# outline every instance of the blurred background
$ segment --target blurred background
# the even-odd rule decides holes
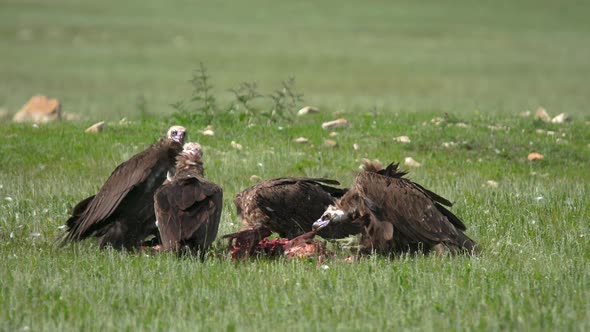
[[[43,94],[61,100],[64,112],[77,113],[84,119],[113,119],[137,116],[142,103],[153,116],[174,112],[170,104],[191,95],[190,78],[201,62],[206,67],[217,96],[231,98],[229,90],[244,82],[256,82],[261,93],[270,93],[290,76],[295,77],[297,89],[304,94],[305,102],[329,111],[371,111],[420,112],[424,111],[517,113],[543,106],[552,114],[566,112],[575,116],[588,114],[590,63],[590,2],[586,1],[352,1],[176,1],[142,0],[119,1],[37,0],[1,0],[0,6],[0,108],[14,114],[32,95]]]

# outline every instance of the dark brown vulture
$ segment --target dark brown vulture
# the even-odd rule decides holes
[[[198,254],[204,259],[207,250],[216,237],[221,216],[223,195],[222,189],[216,184],[204,179],[203,164],[201,160],[202,154],[201,146],[197,143],[186,143],[182,152],[177,158],[176,172],[173,178],[165,183],[156,191],[154,199],[155,203],[154,207],[163,251],[173,251],[179,254],[183,253]]]
[[[181,126],[173,126],[168,131],[166,136],[145,150],[119,165],[115,169],[96,195],[87,198],[80,202],[74,207],[72,215],[66,222],[67,232],[62,241],[64,243],[83,240],[92,236],[98,237],[100,247],[111,246],[117,249],[123,248],[130,250],[139,247],[146,238],[151,235],[157,235],[153,205],[153,197],[156,190],[165,180],[169,171],[173,173],[176,156],[181,152],[186,132],[185,128]]]
[[[233,257],[246,256],[251,255],[259,241],[275,232],[281,237],[291,239],[310,231],[315,220],[320,217],[327,207],[332,204],[345,193],[346,189],[336,188],[329,185],[339,185],[338,181],[321,178],[291,177],[284,177],[261,182],[237,194],[234,201],[239,216],[242,222],[242,227],[239,232],[223,236],[229,239]],[[340,238],[359,233],[361,228],[353,224],[344,224],[337,227],[324,227],[318,234],[325,238]]]
[[[388,255],[395,255],[403,253],[429,252],[434,250],[438,255],[448,250],[452,253],[463,251],[474,253],[475,243],[463,233],[467,229],[462,221],[442,205],[451,206],[451,202],[404,177],[407,173],[398,170],[398,164],[391,164],[385,169],[377,162],[363,161],[364,170],[357,175],[354,186],[335,204],[329,207],[313,226],[320,229],[330,224],[334,226],[350,223],[359,223],[365,225],[360,241],[361,253],[375,252]]]

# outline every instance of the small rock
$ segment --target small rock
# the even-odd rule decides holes
[[[260,176],[256,175],[252,175],[250,178],[250,181],[253,182],[258,182],[262,180]]]
[[[543,129],[536,129],[536,133],[539,134],[546,134],[547,132]]]
[[[232,148],[239,150],[242,150],[243,148],[244,147],[240,144],[234,141],[231,141],[231,144]]]
[[[553,123],[559,123],[557,124],[563,123],[570,120],[570,119],[569,115],[565,114],[566,113],[562,113],[552,118],[551,121]]]
[[[460,123],[456,123],[455,126],[461,128],[468,128],[471,126],[467,124],[462,122],[458,122]]]
[[[33,97],[23,106],[19,112],[14,115],[13,120],[15,122],[24,122],[45,123],[61,119],[61,103],[56,99],[49,99],[45,96],[39,95]]]
[[[540,160],[544,159],[544,156],[542,154],[535,152],[533,152],[529,154],[527,158],[529,161]]]
[[[415,167],[420,167],[421,165],[422,164],[418,162],[411,157],[407,157],[404,159],[404,163],[406,166]]]
[[[493,180],[488,180],[486,183],[487,186],[491,188],[498,188],[498,182]]]
[[[551,120],[551,118],[547,112],[543,107],[540,107],[536,110],[534,118],[537,119],[538,119],[544,122],[550,122]]]
[[[201,133],[205,136],[213,136],[215,135],[214,131],[210,129],[207,129],[205,130]]]
[[[442,146],[446,148],[451,148],[456,146],[458,144],[452,141],[449,142],[444,142],[443,141]]]
[[[309,141],[310,140],[304,137],[299,137],[295,139],[295,142],[298,143],[302,144],[304,143],[308,143]]]
[[[322,123],[321,127],[323,128],[321,129],[327,129],[346,128],[350,126],[349,121],[343,118],[340,118],[335,120]]]
[[[392,139],[396,142],[403,143],[410,143],[411,141],[409,137],[407,136],[399,136]]]
[[[299,116],[305,115],[309,114],[318,113],[321,111],[317,108],[312,106],[306,106],[302,108],[297,112],[298,117]]]
[[[353,149],[356,151],[358,151],[360,147],[358,147],[360,146],[356,143],[353,144]]]
[[[324,142],[324,146],[327,147],[332,148],[337,146],[337,142],[335,140],[329,139],[325,139]]]
[[[338,133],[336,132],[330,132],[329,135],[330,137],[334,137],[338,136]]]
[[[85,132],[90,133],[98,133],[102,132],[105,126],[105,122],[103,121],[101,121],[89,127],[85,130]]]
[[[437,117],[432,119],[431,120],[430,122],[435,125],[438,126],[445,121],[443,118]]]
[[[529,117],[531,113],[528,109],[527,111],[521,112],[519,115],[522,117]]]

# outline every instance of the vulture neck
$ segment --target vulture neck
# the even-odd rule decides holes
[[[189,156],[181,154],[177,158],[176,168],[176,172],[175,176],[178,177],[193,176],[204,177],[204,170],[203,163],[199,157],[195,156]]]

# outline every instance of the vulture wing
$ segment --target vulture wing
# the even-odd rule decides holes
[[[375,173],[363,172],[357,178],[357,188],[361,194],[364,205],[371,215],[371,221],[378,223],[391,223],[393,227],[393,235],[395,246],[402,251],[422,243],[430,247],[440,243],[451,244],[471,250],[474,242],[461,232],[462,228],[454,225],[458,223],[464,227],[463,223],[449,211],[445,209],[437,203],[439,195],[433,196],[427,190],[407,179],[386,177]],[[449,218],[450,214],[454,219]]]
[[[311,231],[313,222],[319,218],[328,206],[334,203],[335,199],[342,196],[347,190],[329,186],[326,184],[338,185],[338,181],[321,178],[295,178],[281,178],[268,181],[257,192],[256,202],[259,207],[268,217],[264,225],[281,236],[291,239],[304,233]],[[347,233],[346,227],[337,227],[332,230],[328,228],[318,233],[322,236],[332,238],[337,236],[344,237],[348,236],[340,233]]]
[[[95,196],[80,202],[74,210],[74,216],[67,221],[70,228],[66,240],[81,239],[89,236],[119,209],[124,209],[126,202],[133,201],[136,205],[138,200],[147,199],[151,205],[154,191],[165,181],[167,171],[174,165],[174,156],[182,149],[181,145],[175,142],[167,142],[162,140],[118,166],[113,172]],[[85,210],[81,211],[81,204],[87,205]],[[80,217],[76,219],[76,209]]]
[[[188,178],[178,179],[170,183],[165,184],[155,193],[155,210],[158,227],[164,249],[178,251],[181,245],[187,245],[194,251],[205,251],[216,237],[221,215],[223,194],[221,188],[214,183],[198,178],[190,177]]]

